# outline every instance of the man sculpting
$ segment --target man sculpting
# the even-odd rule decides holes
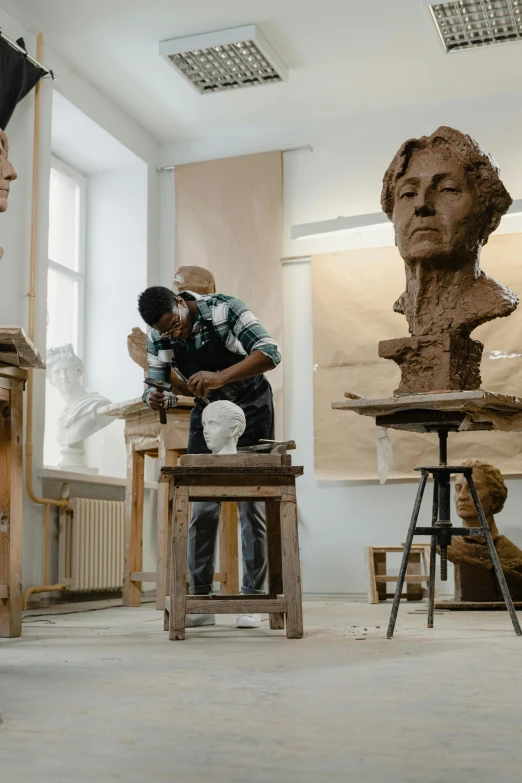
[[[178,370],[187,380],[188,388],[195,398],[195,405],[191,412],[188,454],[204,454],[210,451],[204,437],[203,420],[206,403],[227,400],[242,409],[247,426],[242,433],[237,432],[239,446],[257,445],[260,439],[274,439],[274,413],[271,387],[264,374],[279,364],[281,357],[277,344],[256,318],[240,300],[224,294],[200,295],[192,291],[183,291],[178,295],[165,287],[150,287],[139,296],[139,311],[145,323],[152,327],[147,337],[148,376],[169,382],[172,370]],[[220,511],[220,502],[194,502],[189,529],[189,551],[188,556],[191,594],[202,595],[211,593],[214,574],[214,558]],[[267,570],[265,503],[258,501],[238,501],[243,551],[243,594],[263,593]],[[176,396],[159,392],[148,386],[142,398],[154,410],[176,406]],[[236,625],[241,628],[258,627],[260,620],[252,615],[239,616]],[[186,622],[191,625],[215,623],[213,615],[190,615]],[[212,450],[220,451],[217,441]]]
[[[494,515],[500,513],[504,506],[508,492],[500,471],[491,464],[481,460],[468,460],[462,464],[473,468],[473,478],[477,491],[512,598],[516,601],[522,601],[522,551],[506,537],[499,534]],[[452,538],[452,544],[448,549],[448,557],[455,565],[455,600],[470,602],[487,602],[504,601],[494,572],[484,536],[465,536]],[[466,527],[481,527],[467,482],[463,475],[457,475],[455,483],[455,502],[458,515]]]
[[[397,394],[480,388],[481,343],[470,338],[471,331],[481,324],[498,317],[508,316],[518,305],[517,295],[484,273],[480,267],[480,251],[513,201],[499,178],[499,170],[492,159],[468,136],[453,128],[441,127],[431,135],[405,142],[395,156],[384,177],[381,202],[384,211],[394,224],[396,245],[405,263],[406,289],[394,305],[394,310],[405,315],[411,337],[382,341],[379,345],[379,356],[395,360],[401,368],[402,378]]]

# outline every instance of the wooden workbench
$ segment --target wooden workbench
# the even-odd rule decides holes
[[[158,413],[149,409],[140,398],[99,408],[98,413],[124,419],[127,462],[125,524],[125,542],[123,606],[139,606],[141,602],[141,582],[156,582],[156,607],[160,610],[165,609],[165,599],[168,576],[169,554],[168,525],[168,488],[162,484],[158,491],[157,520],[157,567],[155,572],[143,572],[142,566],[143,503],[144,497],[144,457],[149,456],[158,459],[158,477],[162,468],[177,466],[180,455],[186,453],[193,400],[187,397],[178,397],[178,406],[167,411],[167,424],[161,425]],[[215,581],[221,582],[221,593],[238,593],[238,564],[237,509],[235,504],[223,502],[221,524],[228,534],[220,536],[220,573],[215,575]]]

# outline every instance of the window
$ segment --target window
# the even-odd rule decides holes
[[[81,357],[83,353],[83,322],[85,275],[85,236],[86,180],[82,175],[54,157],[51,168],[49,211],[48,266],[47,325],[47,348],[71,343],[76,353]]]

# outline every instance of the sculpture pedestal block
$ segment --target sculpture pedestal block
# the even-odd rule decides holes
[[[461,391],[477,389],[481,386],[480,368],[483,346],[482,342],[451,333],[446,333],[435,336],[424,336],[392,339],[379,342],[378,350],[380,358],[391,359],[397,363],[401,370],[401,382],[399,387],[393,394],[418,394],[445,390],[450,391]]]

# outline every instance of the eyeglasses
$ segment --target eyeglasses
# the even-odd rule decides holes
[[[182,323],[180,318],[178,316],[178,318],[173,324],[169,330],[161,334],[160,333],[160,338],[166,338],[172,336],[174,336],[175,331],[180,331],[182,327]]]

